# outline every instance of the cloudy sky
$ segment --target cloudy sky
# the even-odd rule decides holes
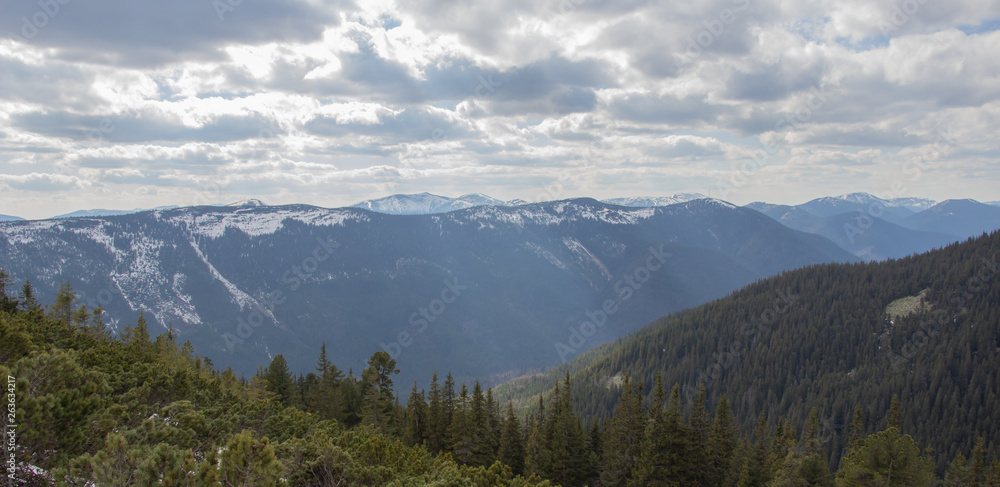
[[[332,207],[390,194],[427,191],[452,196],[473,192],[530,200],[701,192],[735,202],[799,203],[818,196],[865,191],[883,196],[970,197],[986,201],[1000,199],[1000,31],[1000,0],[843,0],[838,2],[774,0],[645,1],[641,0],[417,0],[408,2],[328,0],[0,0],[0,213],[36,219],[87,207],[122,209],[229,202],[253,196],[270,204],[307,203]]]

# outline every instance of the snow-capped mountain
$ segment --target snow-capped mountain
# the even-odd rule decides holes
[[[304,205],[191,207],[114,216],[0,223],[0,265],[19,283],[31,278],[42,301],[50,300],[61,281],[68,280],[89,307],[103,306],[119,331],[143,312],[155,332],[172,324],[182,341],[191,340],[197,353],[249,375],[273,353],[283,353],[296,370],[309,370],[321,342],[342,363],[359,369],[373,352],[385,348],[399,361],[404,383],[446,369],[480,377],[516,368],[550,365],[562,359],[554,344],[576,343],[573,354],[623,335],[664,314],[714,299],[764,276],[815,263],[855,259],[826,239],[789,229],[759,213],[708,198],[664,207],[629,208],[582,199],[514,206],[483,206],[433,215],[390,215],[359,208],[327,209]],[[592,337],[568,338],[568,328],[588,320],[601,321]]]
[[[629,197],[606,199],[601,201],[610,204],[633,207],[645,207],[666,206],[705,198],[707,197],[699,193],[678,193],[670,196],[648,197]]]
[[[436,195],[425,192],[417,194],[399,194],[377,199],[368,200],[352,205],[350,207],[367,209],[381,213],[399,215],[419,215],[443,213],[480,206],[509,206],[524,203],[520,200],[509,202],[481,194],[469,194],[454,198]]]
[[[19,221],[24,220],[23,218],[15,216],[4,215],[0,215],[0,222],[9,221]]]
[[[919,212],[928,209],[937,204],[937,201],[925,198],[909,197],[902,197],[900,198],[895,198],[886,200],[890,206],[893,206],[905,208],[915,212]]]

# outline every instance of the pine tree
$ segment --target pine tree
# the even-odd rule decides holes
[[[445,449],[445,436],[447,432],[445,425],[442,393],[440,387],[438,380],[437,372],[435,370],[431,381],[429,395],[429,417],[427,445],[430,452],[437,453]]]
[[[846,487],[880,486],[891,487],[897,486],[920,487],[932,485],[933,479],[930,460],[922,456],[918,447],[909,435],[901,435],[897,428],[892,427],[867,437],[858,448],[844,457],[842,468],[837,472],[838,485]]]
[[[418,392],[416,380],[413,386],[407,403],[406,412],[406,426],[404,432],[404,438],[409,445],[416,445],[423,444],[427,438],[428,420],[429,414],[423,391]]]
[[[866,429],[862,409],[859,403],[856,407],[852,421],[849,426],[848,451],[852,450],[858,447],[864,439]]]
[[[537,410],[534,415],[528,417],[525,462],[525,470],[526,474],[545,477],[551,469],[551,455],[547,438],[546,431],[549,425],[543,396],[539,396],[539,402]]]
[[[20,303],[21,310],[26,313],[37,312],[41,312],[41,306],[35,296],[34,288],[29,280],[25,280],[21,288],[19,301]]]
[[[893,428],[900,429],[900,408],[899,397],[895,393],[892,397],[891,404],[886,420],[887,422],[887,428]]]
[[[9,313],[14,313],[18,307],[18,303],[17,299],[9,295],[8,296],[7,288],[11,285],[12,281],[11,277],[4,269],[0,268],[0,312]]]
[[[463,383],[453,412],[449,435],[451,439],[451,448],[452,454],[456,461],[467,464],[473,460],[475,454],[474,431],[474,425],[471,424],[470,411],[470,399],[467,386]]]
[[[386,351],[379,351],[374,353],[368,362],[368,367],[362,372],[362,389],[364,393],[364,399],[362,420],[367,423],[385,432],[391,432],[395,430],[396,426],[395,409],[395,397],[392,388],[393,384],[391,376],[400,373],[395,361]]]
[[[65,325],[69,325],[72,321],[73,315],[73,306],[76,299],[76,295],[69,281],[64,281],[60,283],[54,302],[50,307],[49,313],[52,318]]]
[[[706,391],[703,384],[696,395],[692,408],[688,424],[689,428],[689,438],[687,448],[687,454],[683,456],[688,466],[684,479],[691,484],[701,485],[706,483],[709,471],[704,467],[709,463],[708,442],[711,425],[706,408]],[[675,387],[677,391],[677,399],[678,409],[680,401],[679,389]]]
[[[705,485],[727,485],[733,458],[736,448],[736,429],[727,397],[723,395],[717,407],[708,442],[708,473]]]
[[[632,471],[641,454],[644,440],[645,420],[641,404],[640,392],[641,387],[633,385],[627,375],[622,387],[622,393],[605,433],[602,458],[603,469],[600,475],[601,484],[605,486],[624,486],[631,480]],[[665,397],[661,380],[659,393],[654,401],[663,401]],[[664,403],[660,402],[656,410],[661,409]]]
[[[503,463],[511,467],[512,471],[515,475],[520,475],[524,472],[525,452],[520,423],[514,412],[512,403],[508,403],[506,418],[503,424],[503,428],[498,455],[498,459]]]
[[[286,405],[293,397],[295,386],[286,361],[282,355],[278,354],[273,358],[264,375],[265,387],[267,391],[275,395],[278,400]]]
[[[222,453],[220,462],[222,481],[222,485],[244,486],[257,485],[277,485],[283,471],[283,466],[275,455],[274,449],[266,437],[258,441],[250,430],[246,430],[234,436]]]
[[[342,382],[341,380],[338,389],[338,395],[341,401],[342,410],[336,419],[349,427],[359,424],[362,419],[362,410],[364,403],[361,385],[351,369],[346,377]]]

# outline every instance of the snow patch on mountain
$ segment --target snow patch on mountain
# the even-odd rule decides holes
[[[706,196],[699,193],[678,193],[668,196],[648,197],[640,196],[606,199],[601,201],[605,203],[622,206],[637,207],[643,207],[666,206],[706,198]]]
[[[399,194],[377,199],[363,201],[350,206],[354,208],[362,208],[381,213],[400,215],[411,215],[444,213],[481,206],[509,206],[520,203],[520,200],[509,202],[478,193],[464,195],[454,198],[436,195],[426,192],[417,194]]]
[[[254,207],[231,212],[211,212],[199,214],[185,212],[170,216],[167,220],[184,225],[194,234],[212,238],[220,238],[230,228],[238,230],[252,237],[273,234],[284,227],[284,222],[289,219],[316,226],[332,226],[341,225],[350,220],[367,221],[369,216],[355,211],[312,208],[303,210],[281,209],[266,206],[272,211],[260,211]]]

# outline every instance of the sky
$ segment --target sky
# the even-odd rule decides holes
[[[600,198],[697,192],[741,204],[760,200],[791,205],[821,196],[863,191],[886,197],[971,198],[1000,201],[1000,136],[1000,0],[839,1],[723,0],[674,2],[631,0],[356,1],[336,0],[0,0],[0,214],[42,218],[81,209],[124,209],[223,203],[256,197],[269,204],[307,203],[332,208],[391,194],[426,192],[451,196],[472,193],[534,201],[586,196]]]

